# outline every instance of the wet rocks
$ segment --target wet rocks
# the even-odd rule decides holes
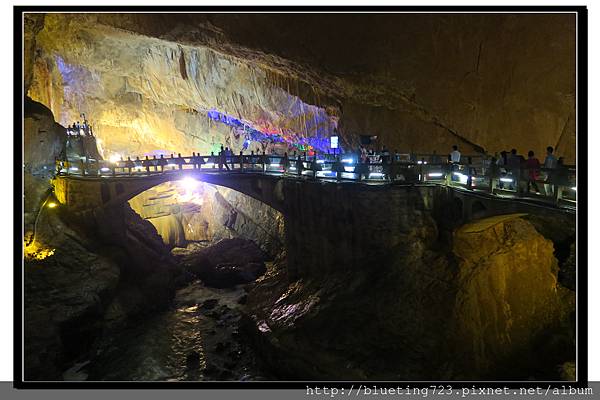
[[[202,303],[201,308],[205,310],[210,310],[214,308],[218,303],[218,299],[208,299]]]
[[[253,241],[237,238],[235,239],[225,239],[219,242],[214,245],[188,255],[184,256],[183,263],[187,269],[198,276],[206,285],[217,288],[221,288],[232,287],[239,284],[251,282],[266,272],[265,260],[267,256]]]

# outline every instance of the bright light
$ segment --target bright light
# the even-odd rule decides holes
[[[369,174],[369,178],[378,177],[382,178],[385,175],[382,173],[378,172],[374,172]]]
[[[462,184],[466,184],[468,179],[468,176],[459,172],[454,172],[453,174],[458,177],[460,183]]]
[[[571,187],[571,190],[575,191],[578,189],[575,187]]]
[[[54,202],[51,202],[47,204],[48,208],[54,208],[58,205]]]
[[[110,168],[106,167],[102,167],[100,170],[100,171],[105,172],[109,172],[110,170]]]
[[[204,164],[205,166],[210,168],[214,167],[215,164],[211,162]]]
[[[341,160],[343,163],[354,163],[354,160],[351,158],[345,158]]]
[[[114,154],[109,157],[109,161],[112,163],[116,163],[121,160],[121,155],[117,154]]]
[[[270,166],[273,167],[278,167],[281,165],[278,163],[271,163]]]
[[[502,182],[511,183],[513,182],[513,179],[509,178],[500,178],[501,183]]]
[[[353,172],[355,171],[355,167],[353,166],[344,166],[345,173],[346,172]]]
[[[442,177],[443,175],[444,174],[439,172],[435,172],[433,173],[429,173],[428,176],[431,177]]]
[[[69,169],[73,171],[78,171],[79,170],[78,167],[70,167]]]
[[[316,162],[319,164],[322,164],[326,161],[324,160],[317,160]]]
[[[168,167],[174,168],[177,167],[177,164],[168,163],[167,166]]]
[[[296,169],[296,167],[291,166],[289,169],[293,171],[297,170]]]
[[[185,191],[185,193],[178,196],[178,201],[181,203],[193,203],[199,205],[203,205],[203,200],[200,191],[197,190],[200,182],[195,179],[191,177],[186,177],[178,181],[180,185]]]
[[[55,249],[47,248],[40,244],[35,240],[30,244],[24,246],[24,258],[28,260],[39,260],[37,261],[43,260],[54,255]]]
[[[189,177],[187,177],[179,181],[184,189],[189,190],[187,191],[192,191],[198,187],[199,183],[196,179]]]

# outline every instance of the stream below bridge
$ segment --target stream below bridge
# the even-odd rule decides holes
[[[137,321],[133,321],[114,335],[102,339],[94,356],[87,360],[81,360],[66,371],[63,376],[65,380],[112,381],[224,381],[265,380],[269,375],[260,369],[256,352],[240,331],[241,314],[246,293],[243,285],[224,289],[209,288],[200,281],[195,281],[178,290],[169,309]]]

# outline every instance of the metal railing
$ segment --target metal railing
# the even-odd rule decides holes
[[[497,195],[534,198],[559,205],[576,202],[576,170],[574,166],[559,166],[553,169],[541,168],[532,174],[528,169],[493,165],[481,156],[463,156],[464,163],[450,163],[435,154],[422,154],[404,157],[369,155],[369,162],[359,163],[355,154],[347,154],[339,156],[323,155],[318,158],[299,155],[288,157],[272,154],[241,154],[225,156],[214,155],[127,159],[114,162],[103,160],[57,160],[57,174],[66,176],[95,177],[115,177],[148,176],[186,170],[197,170],[208,173],[220,173],[237,172],[260,173],[305,179],[318,179],[332,181],[348,181],[374,183],[424,183],[444,185]]]

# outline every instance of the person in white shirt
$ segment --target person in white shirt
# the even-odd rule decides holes
[[[460,162],[461,154],[458,150],[458,146],[456,145],[454,145],[452,146],[453,150],[450,154],[450,161],[453,163],[458,163]]]

